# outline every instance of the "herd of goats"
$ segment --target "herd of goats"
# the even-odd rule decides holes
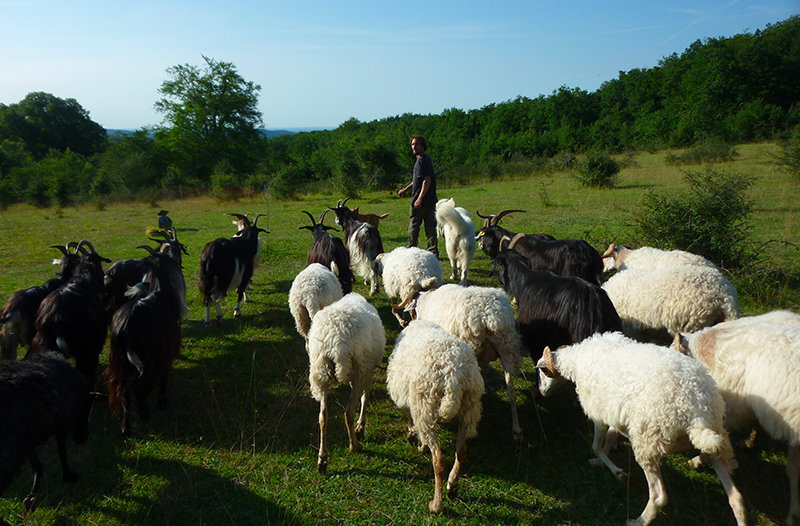
[[[542,396],[567,380],[573,383],[584,413],[594,423],[593,464],[605,466],[621,481],[628,475],[607,456],[620,435],[626,436],[648,482],[649,501],[639,517],[628,524],[649,524],[667,501],[659,464],[664,455],[695,448],[700,454],[691,464],[710,463],[720,478],[738,526],[746,525],[745,501],[730,477],[736,465],[728,431],[758,428],[788,445],[787,469],[791,497],[787,525],[800,525],[800,315],[783,310],[741,318],[735,289],[715,264],[688,252],[611,246],[602,255],[584,240],[509,232],[498,223],[517,209],[481,216],[484,226],[477,232],[469,213],[449,199],[438,202],[436,215],[455,283],[445,284],[438,256],[414,247],[400,247],[385,253],[379,230],[381,217],[348,208],[345,199],[316,218],[307,211],[313,238],[306,267],[294,278],[287,301],[308,353],[311,394],[319,403],[320,444],[317,469],[327,472],[327,392],[334,382],[352,385],[345,416],[351,451],[360,451],[373,372],[382,362],[387,338],[378,312],[364,297],[351,291],[358,277],[376,294],[380,277],[401,329],[389,358],[385,377],[390,398],[408,414],[408,440],[431,451],[435,483],[431,512],[443,510],[444,462],[435,431],[438,421],[459,420],[455,461],[446,483],[447,496],[455,496],[467,439],[477,434],[484,384],[478,363],[500,360],[507,386],[515,444],[523,444],[514,385],[523,348],[536,364]],[[43,470],[35,449],[54,435],[65,481],[76,477],[67,464],[65,439],[71,434],[78,444],[86,440],[100,354],[109,338],[108,366],[105,372],[109,403],[122,416],[121,433],[130,437],[132,397],[143,420],[149,419],[148,396],[157,389],[159,408],[167,403],[166,379],[181,346],[181,321],[187,313],[181,255],[186,253],[165,210],[159,213],[159,228],[147,232],[160,247],[142,245],[148,256],[109,264],[87,240],[60,247],[59,274],[44,284],[13,293],[0,314],[0,430],[0,496],[27,458],[34,471],[33,487],[24,502],[27,510],[35,509]],[[259,215],[234,214],[237,234],[209,242],[201,252],[199,287],[206,310],[204,323],[209,326],[213,304],[218,325],[223,320],[221,302],[231,290],[237,292],[234,315],[239,317],[248,286],[261,258]],[[500,287],[467,286],[468,269],[478,246],[490,259]],[[341,230],[341,239],[323,221],[330,210]],[[16,360],[19,346],[29,347],[24,359]]]

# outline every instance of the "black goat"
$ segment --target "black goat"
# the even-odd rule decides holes
[[[105,305],[111,319],[115,311],[133,297],[129,291],[133,287],[141,284],[147,272],[146,266],[142,265],[143,258],[133,258],[115,261],[106,271],[104,277]],[[170,231],[161,229],[147,229],[146,233],[150,240],[159,243],[159,251],[168,255],[181,265],[183,253],[188,255],[188,250],[178,239],[177,233],[174,229]]]
[[[28,512],[35,509],[44,469],[35,449],[52,436],[56,437],[58,453],[62,469],[63,481],[75,481],[79,476],[70,469],[67,461],[66,438],[72,433],[75,442],[82,445],[88,438],[88,423],[91,399],[87,381],[57,352],[42,352],[20,360],[0,362],[0,457],[0,497],[4,492],[27,458],[34,473],[32,489],[23,502]]]
[[[329,208],[336,213],[336,222],[342,228],[345,246],[349,251],[351,263],[356,274],[364,278],[365,282],[369,281],[371,295],[378,291],[378,275],[374,262],[377,255],[384,252],[380,231],[373,225],[356,220],[351,211],[346,205],[348,198],[343,201],[339,201],[336,208]]]
[[[111,261],[100,256],[89,241],[83,240],[78,244],[77,251],[83,253],[74,274],[64,286],[49,294],[42,302],[37,312],[35,324],[36,332],[28,354],[51,350],[60,352],[67,358],[74,357],[76,369],[89,381],[90,388],[94,386],[99,357],[104,345],[108,329],[108,321],[103,302],[103,274],[102,263]]]
[[[579,342],[596,332],[621,331],[622,327],[619,316],[610,299],[601,287],[574,276],[559,276],[549,271],[531,269],[528,259],[511,249],[504,249],[498,254],[493,263],[493,269],[497,270],[500,283],[507,293],[514,296],[518,307],[517,324],[522,337],[523,344],[528,350],[532,359],[537,362],[546,346],[555,349],[561,346]]]
[[[548,270],[562,276],[575,276],[597,285],[602,284],[603,261],[599,252],[583,239],[558,239],[546,234],[515,234],[499,226],[498,222],[505,215],[515,212],[525,212],[521,210],[505,210],[496,215],[485,216],[476,211],[477,215],[485,220],[484,225],[478,234],[479,244],[485,254],[494,259],[500,251],[501,240],[505,237],[518,239],[513,249],[530,260],[532,268],[538,270]]]
[[[54,245],[50,247],[62,250],[63,256],[53,263],[59,265],[58,275],[41,285],[14,292],[4,306],[0,313],[0,358],[15,360],[17,355],[17,348],[21,345],[29,346],[35,333],[34,325],[36,314],[41,303],[47,295],[65,285],[72,275],[80,259],[78,254],[68,251],[77,247],[77,243],[72,242],[67,246]]]
[[[308,255],[307,264],[319,263],[328,268],[336,275],[342,287],[343,294],[349,294],[352,290],[354,277],[350,264],[350,256],[341,239],[327,231],[335,228],[324,225],[324,218],[329,209],[322,212],[318,223],[310,212],[302,211],[311,218],[312,226],[301,226],[300,229],[309,229],[313,235],[313,242]]]
[[[150,414],[147,398],[157,384],[159,386],[158,397],[159,409],[167,405],[167,378],[173,362],[180,352],[182,334],[181,321],[187,312],[185,300],[185,283],[180,265],[168,255],[157,252],[149,246],[140,246],[151,254],[142,261],[148,272],[146,280],[150,287],[147,295],[124,304],[115,314],[111,324],[107,375],[109,402],[116,412],[122,411],[122,422],[121,429],[123,436],[130,436],[132,429],[130,419],[130,394],[135,393],[139,415],[144,421],[149,420]]]
[[[248,224],[232,238],[219,238],[206,244],[201,253],[200,264],[199,290],[203,296],[206,309],[205,325],[210,326],[210,308],[213,301],[217,315],[217,325],[221,325],[223,315],[220,304],[230,290],[236,289],[238,294],[237,302],[234,308],[234,316],[241,316],[241,306],[245,291],[251,280],[255,268],[260,257],[260,242],[258,236],[260,232],[270,233],[257,227],[257,220],[264,214],[256,214],[252,224]]]

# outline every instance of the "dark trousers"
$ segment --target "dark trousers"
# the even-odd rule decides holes
[[[427,249],[438,256],[438,240],[436,228],[437,224],[435,212],[435,207],[423,207],[416,209],[412,205],[410,209],[410,219],[408,231],[409,241],[409,247],[417,247],[420,229],[424,222],[425,234],[427,238]]]

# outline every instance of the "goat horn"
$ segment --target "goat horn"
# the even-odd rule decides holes
[[[340,206],[345,206],[347,202],[350,198],[351,197],[347,197],[347,198],[343,200]]]
[[[515,209],[508,209],[510,210],[505,210],[500,212],[500,213],[493,217],[491,225],[495,225],[506,215],[516,212],[525,212],[525,210]]]
[[[517,233],[511,240],[507,248],[509,250],[513,250],[515,246],[519,240],[525,237],[525,233]]]
[[[240,221],[243,222],[246,227],[249,227],[251,223],[248,217],[249,213],[242,214],[236,213],[226,213],[226,215],[229,215],[235,217]]]
[[[492,221],[495,216],[490,214],[491,215],[482,215],[476,208],[476,214],[480,217],[484,219],[484,228],[488,228],[488,227],[492,226]]]
[[[607,249],[602,255],[601,257],[604,258],[610,257],[614,255],[614,252],[616,247],[614,243],[612,242]]]
[[[418,290],[414,290],[407,295],[405,299],[398,305],[392,304],[392,308],[403,309],[414,299],[419,295],[420,291]]]
[[[314,217],[310,212],[303,210],[302,212],[309,216],[309,219],[310,217],[312,223],[312,227],[317,225],[317,223]]]
[[[504,235],[501,239],[500,242],[499,246],[501,253],[509,248],[508,245],[510,244],[511,240],[509,237]],[[506,246],[504,248],[504,244],[505,242]]]
[[[322,213],[319,220],[319,224],[321,224],[324,222],[324,218],[327,213],[330,209],[327,209],[322,212]]]
[[[268,214],[264,214],[258,213],[256,215],[255,213],[254,219],[251,225],[255,227],[257,225],[257,221],[259,217],[265,216]]]
[[[154,255],[156,252],[157,251],[150,246],[148,245],[141,245],[134,248],[140,249],[144,249],[148,251],[151,255]]]
[[[81,250],[81,248],[85,246],[89,248],[89,249],[92,253],[96,253],[96,252],[93,246],[89,241],[84,239],[79,242],[76,249],[76,253]]]
[[[48,248],[52,248],[59,249],[64,255],[65,256],[69,256],[70,254],[66,246],[58,245],[52,245]]]

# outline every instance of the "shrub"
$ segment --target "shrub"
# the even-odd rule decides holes
[[[773,154],[770,162],[778,167],[778,169],[795,178],[800,179],[800,137],[797,137],[798,133],[795,133],[795,137],[781,143],[779,153]]]
[[[732,160],[739,155],[735,146],[720,140],[710,140],[705,143],[690,149],[680,154],[668,153],[666,157],[666,164],[676,166],[720,162],[727,162]]]
[[[606,188],[614,188],[620,169],[619,164],[606,153],[592,152],[587,155],[585,160],[576,164],[575,171],[575,176],[583,186]]]
[[[735,268],[741,267],[753,259],[754,255],[748,243],[749,233],[748,216],[753,204],[745,195],[746,190],[755,182],[753,178],[734,173],[726,173],[709,168],[705,173],[686,172],[684,177],[690,186],[689,191],[672,197],[650,193],[645,196],[642,210],[635,220],[645,242],[664,249],[679,249],[702,255],[722,267]]]

